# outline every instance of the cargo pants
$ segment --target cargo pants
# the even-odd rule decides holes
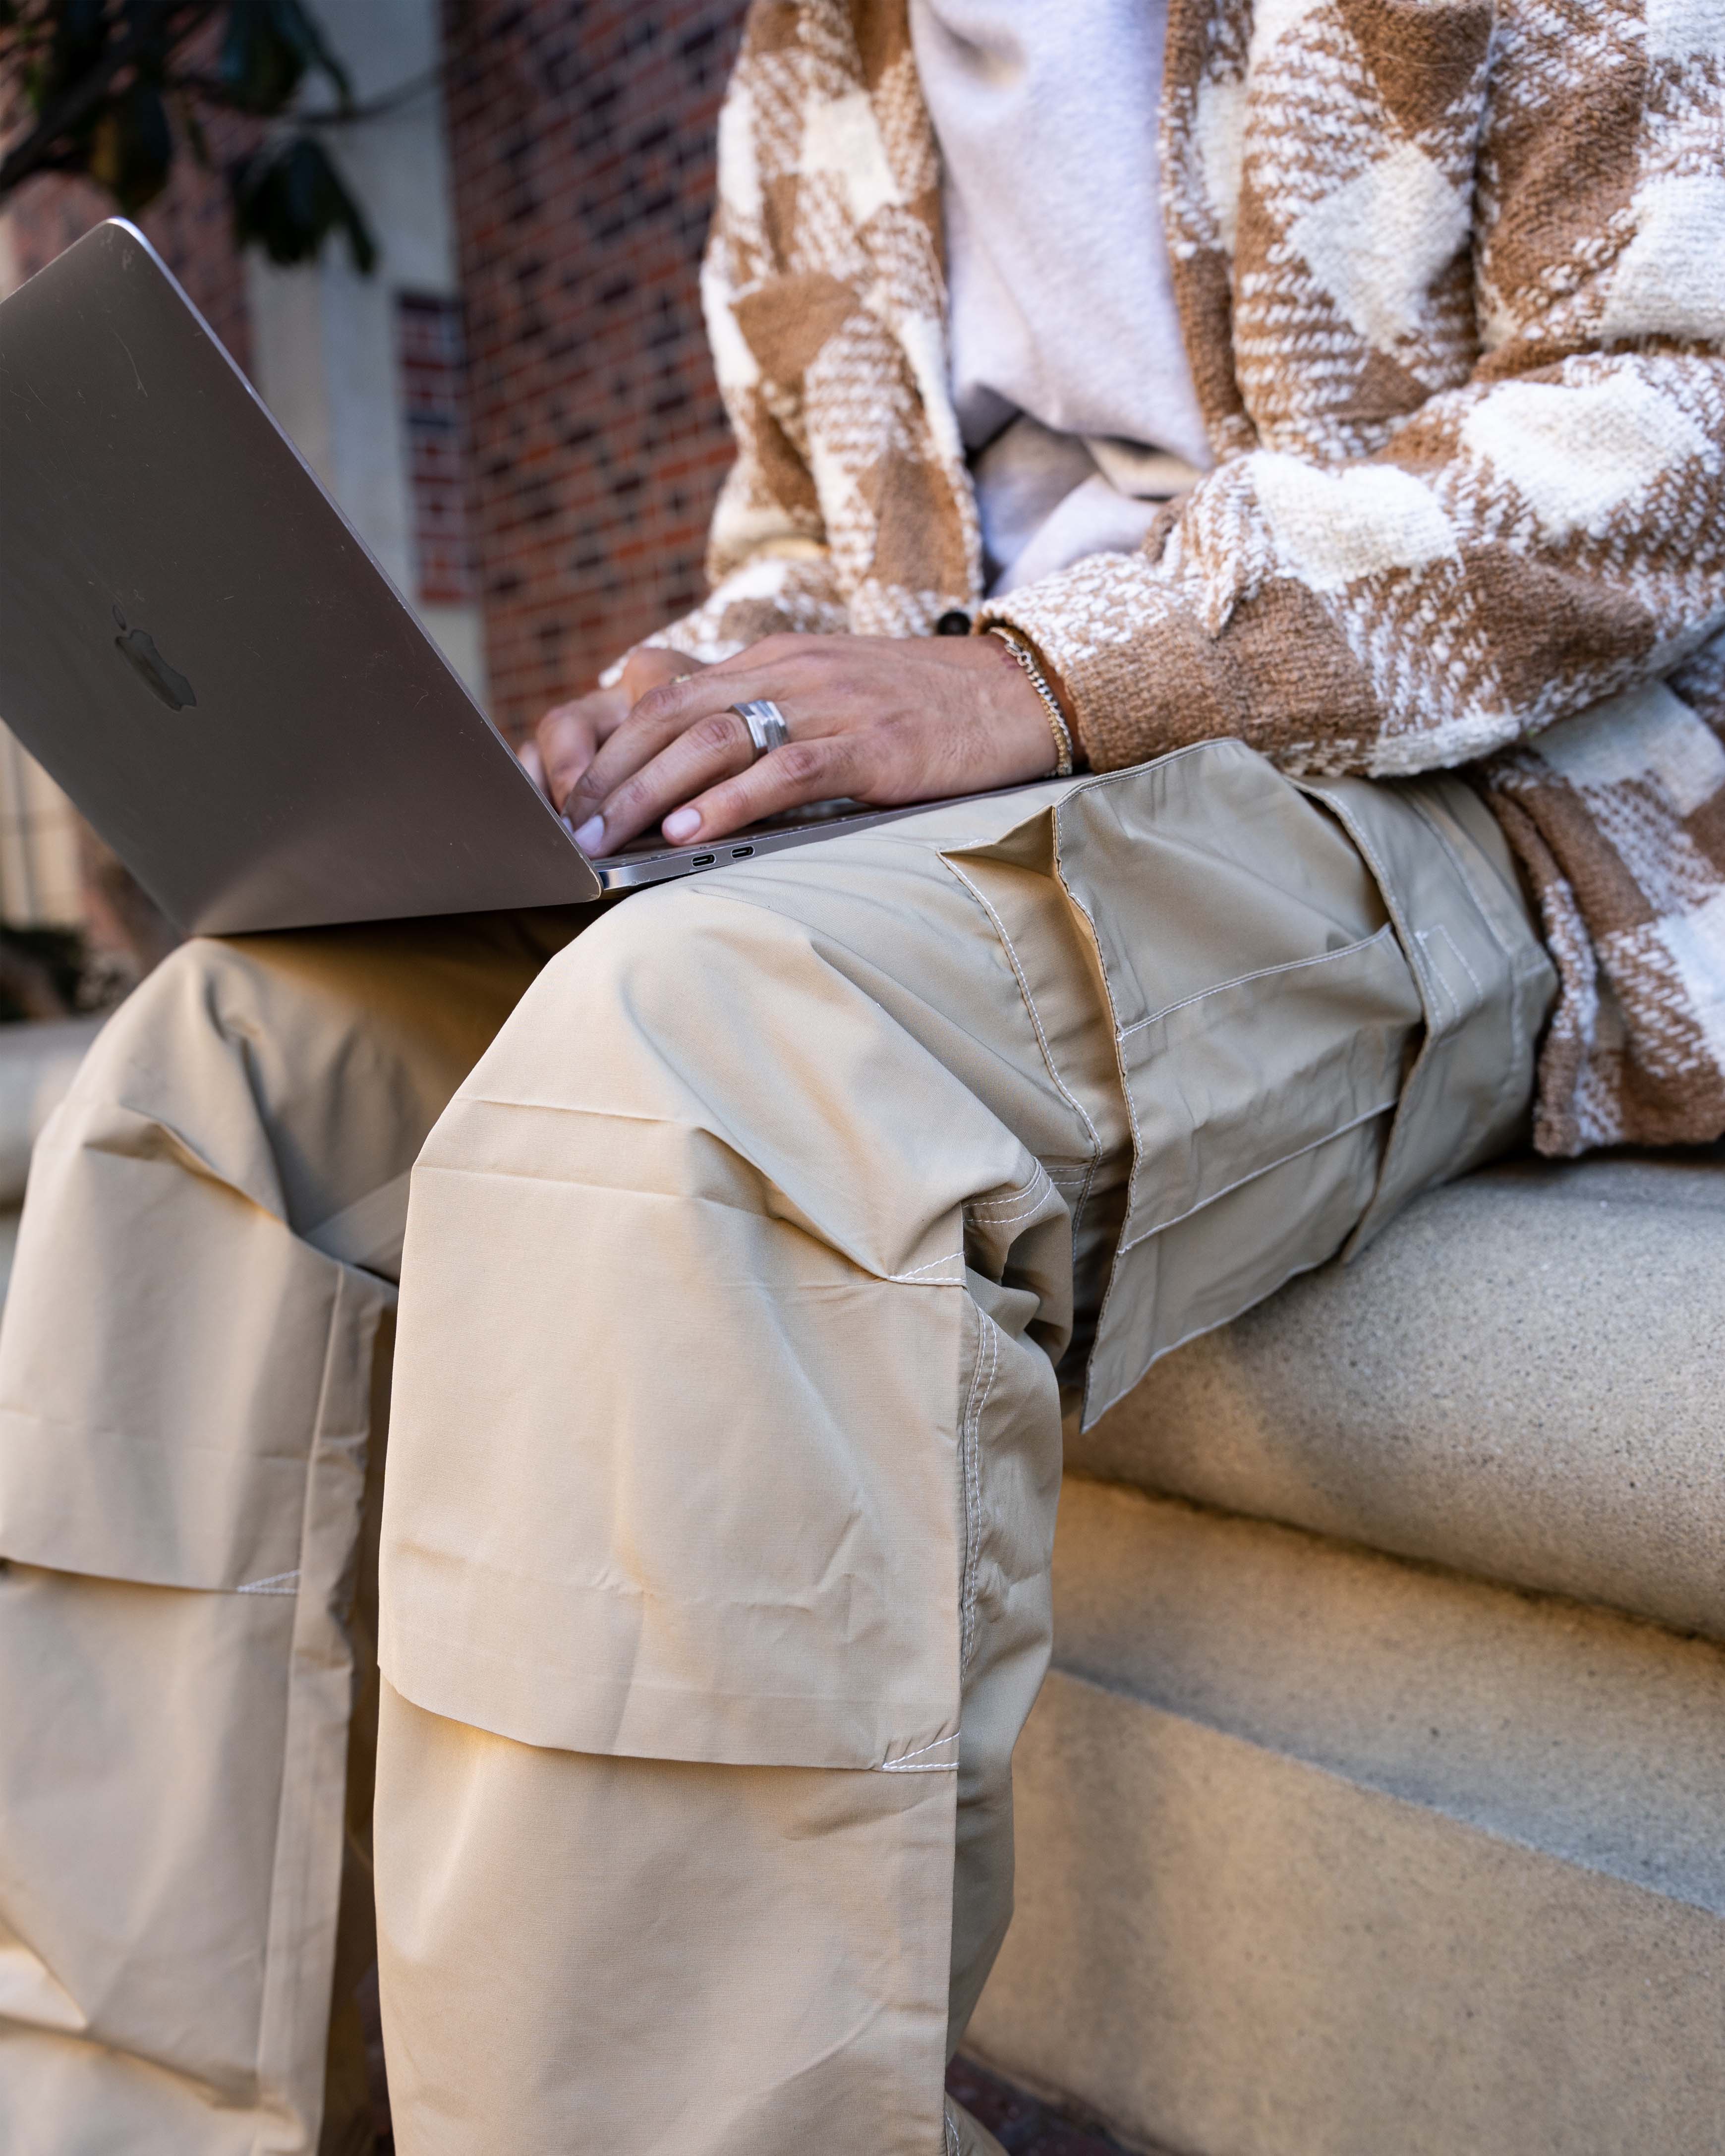
[[[1368,1236],[1417,1189],[1503,1150],[1522,1130],[1553,977],[1495,824],[1458,780],[1296,785],[1239,743],[1214,742],[1137,768],[937,810],[593,909],[190,944],[112,1020],[38,1149],[0,1353],[0,2138],[21,2156],[358,2151],[368,2132],[352,1994],[377,1952],[398,2145],[405,2156],[589,2150],[608,2156],[922,2156],[993,2145],[941,2083],[1011,1914],[1010,1752],[1046,1666],[1062,1395],[1093,1419],[1165,1352]]]

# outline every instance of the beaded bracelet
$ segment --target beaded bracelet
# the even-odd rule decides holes
[[[1073,740],[1058,699],[1045,675],[1034,652],[1027,641],[1009,626],[997,623],[987,625],[986,633],[997,637],[1008,649],[1044,703],[1058,755],[1053,776],[1062,778],[1071,775],[1076,767]]]

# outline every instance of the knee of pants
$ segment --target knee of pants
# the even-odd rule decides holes
[[[551,962],[505,1030],[506,1036],[554,1034],[583,1052],[597,1050],[625,1034],[652,1042],[675,1061],[683,1046],[712,1051],[750,1015],[757,1018],[763,995],[779,1004],[793,1002],[806,985],[800,978],[807,938],[795,924],[767,909],[701,888],[715,878],[669,884],[633,895],[626,905],[613,906]]]
[[[763,960],[760,952],[777,924],[770,916],[675,886],[643,892],[606,914],[549,963],[462,1085],[424,1148],[415,1179],[415,1213],[424,1217],[430,1196],[421,1187],[439,1168],[465,1172],[501,1165],[500,1147],[516,1172],[546,1178],[633,1185],[691,1195],[709,1189],[712,1176],[756,1188],[759,1177],[743,1163],[764,1132],[757,1103],[770,1090],[778,1129],[795,1113],[797,1089],[779,1077],[761,1085],[770,1034],[783,1037],[798,1026],[799,954],[787,947]],[[732,1139],[728,1148],[714,1142],[721,1128]]]
[[[1019,1009],[1010,976],[978,982],[975,954],[948,949],[920,916],[926,895],[874,862],[836,861],[795,881],[732,870],[639,894],[600,921],[547,966],[464,1086],[424,1158],[444,1158],[475,1137],[482,1114],[538,1107],[576,1110],[614,1132],[618,1153],[642,1158],[672,1129],[685,1134],[682,1166],[701,1179],[716,1173],[773,1189],[768,1209],[792,1215],[867,1269],[889,1279],[962,1276],[960,1214],[971,1203],[1014,1194],[1014,1204],[983,1224],[1004,1227],[1041,1174],[1037,1160],[989,1096],[1008,1060],[978,1041],[988,1029],[963,999],[986,1011],[1002,985]]]
[[[223,1083],[217,1074],[223,1070],[239,1083],[255,1116],[260,1081],[281,1056],[300,1051],[316,993],[295,939],[233,941],[196,937],[179,945],[133,988],[96,1036],[71,1091],[74,1099],[123,1105],[144,1114],[162,1114],[189,1132],[201,1111],[239,1105],[234,1085]]]
[[[401,1178],[397,1208],[405,1204],[405,1175],[432,1125],[542,963],[543,952],[505,916],[491,927],[485,921],[389,923],[266,937],[193,940],[180,947],[136,989],[99,1038],[72,1092],[87,1137],[131,1117],[135,1137],[228,1184],[305,1235]],[[336,1254],[372,1265],[377,1235],[354,1224]]]
[[[247,992],[255,968],[239,947],[208,937],[194,937],[177,946],[137,983],[108,1019],[93,1045],[81,1075],[84,1088],[116,1086],[122,1071],[161,1073],[171,1067],[177,1050],[230,1033],[236,1018],[242,1025],[258,997]]]
[[[556,1749],[718,1762],[870,1767],[916,1756],[919,1773],[951,1768],[922,1754],[953,1738],[958,1656],[958,1434],[965,1203],[978,1192],[1029,1190],[1025,1213],[1065,1216],[1044,1170],[1001,1120],[887,1004],[891,984],[852,977],[845,951],[789,911],[720,890],[648,893],[613,912],[549,965],[442,1117],[414,1169],[384,1528],[384,1668],[399,1691],[432,1712]],[[1029,1295],[1002,1290],[999,1325],[966,1435],[1013,1394],[1002,1374]],[[1051,1377],[1044,1374],[1040,1421],[1057,1432]]]
[[[90,1150],[172,1162],[213,1173],[265,1208],[280,1209],[279,1181],[263,1132],[249,1062],[265,1005],[258,963],[234,946],[201,937],[179,946],[134,988],[95,1037],[65,1097],[39,1137],[31,1176],[31,1211],[49,1204],[80,1153]]]

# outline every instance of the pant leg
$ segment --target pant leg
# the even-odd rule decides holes
[[[398,2143],[407,2156],[539,2148],[881,2156],[983,2143],[942,2107],[941,2067],[986,1974],[1009,1911],[1009,1753],[1049,1652],[1047,1566],[1060,1473],[1056,1368],[1105,1271],[1132,1150],[1116,1029],[1096,951],[1058,876],[1047,816],[993,805],[954,810],[636,900],[546,972],[438,1124],[415,1173],[405,1266],[396,1445],[385,1517],[378,1898],[385,2020]],[[1158,923],[1185,1006],[1261,973],[1276,1040],[1301,1024],[1303,955],[1367,952],[1341,996],[1314,987],[1312,1025],[1339,1027],[1348,1100],[1306,1184],[1311,1214],[1258,1221],[1289,1270],[1330,1254],[1367,1204],[1420,1004],[1368,870],[1335,820],[1293,794],[1242,820],[1222,776],[1210,820],[1241,866],[1211,920],[1183,875]],[[1214,1030],[1187,1025],[1169,1090],[1200,1095],[1250,1030],[1250,996],[1230,996]],[[1277,1164],[1238,1116],[1204,1174],[1228,1191]]]
[[[352,1999],[331,2001],[338,1939],[347,1978],[370,1964],[368,1713],[375,1713],[360,1532],[411,1161],[435,1116],[569,924],[567,916],[449,921],[187,944],[149,978],[105,1029],[36,1152],[0,1348],[0,2145],[26,2156],[200,2156],[319,2147],[327,2050],[336,2066],[323,2148],[357,2147],[367,2123]]]

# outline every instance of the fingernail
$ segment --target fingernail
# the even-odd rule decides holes
[[[604,826],[603,814],[594,814],[573,832],[574,841],[583,852],[590,856],[597,855],[602,850],[604,836]]]
[[[693,807],[685,807],[675,811],[665,819],[662,829],[665,838],[673,843],[680,843],[693,837],[701,827],[701,819],[700,811]]]

